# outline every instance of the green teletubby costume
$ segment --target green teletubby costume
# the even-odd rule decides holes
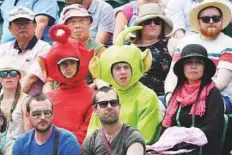
[[[123,45],[124,38],[130,32],[138,30],[142,28],[141,26],[133,26],[123,31],[119,36],[116,42],[113,43],[115,44],[104,51],[100,58],[96,57],[96,56],[91,59],[89,66],[90,72],[92,73],[93,77],[101,79],[111,84],[115,89],[119,96],[121,107],[120,116],[120,120],[136,128],[141,132],[145,139],[146,144],[153,144],[159,138],[160,132],[161,127],[160,126],[162,118],[160,109],[159,105],[159,101],[156,95],[153,91],[142,84],[138,81],[142,76],[144,72],[148,71],[150,69],[152,57],[150,51],[148,49],[143,52],[140,49],[133,45]],[[131,78],[129,84],[125,86],[120,86],[114,79],[112,73],[112,66],[119,62],[127,62],[131,66],[132,72]],[[96,129],[100,129],[101,125],[99,118],[94,114],[93,114],[89,124],[88,130],[88,134],[92,133]]]

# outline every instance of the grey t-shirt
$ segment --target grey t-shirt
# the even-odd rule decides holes
[[[130,146],[135,143],[141,143],[144,147],[144,151],[145,149],[145,142],[143,137],[139,131],[130,126],[123,124],[123,126],[120,132],[119,133],[111,143],[109,144],[113,155],[126,155],[126,152],[129,147]],[[109,153],[108,152],[101,137],[101,130],[96,130],[93,134],[87,137],[84,141],[82,145],[81,154],[84,155],[106,155]]]

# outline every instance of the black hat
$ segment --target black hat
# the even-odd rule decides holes
[[[211,78],[213,77],[216,71],[216,67],[212,60],[208,58],[207,50],[202,46],[198,44],[189,44],[184,47],[181,52],[181,58],[175,63],[174,68],[174,73],[175,73],[177,77],[184,76],[183,69],[184,64],[184,60],[185,60],[192,57],[197,57],[203,60],[204,62],[204,77]]]

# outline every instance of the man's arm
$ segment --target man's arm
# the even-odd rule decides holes
[[[111,38],[112,34],[113,33],[102,31],[98,31],[96,37],[95,41],[96,40],[99,44],[100,43],[104,45],[106,45],[109,39]]]
[[[99,20],[98,30],[96,31],[98,31],[95,39],[98,43],[105,45],[106,45],[112,34],[114,29],[115,19],[114,21],[115,17],[114,12],[112,7],[107,5],[107,6],[102,9],[101,12],[101,18],[99,18],[100,22]]]
[[[164,85],[165,93],[166,94],[165,97],[166,103],[168,106],[168,102],[172,94],[172,93],[174,90],[176,86],[177,82],[177,78],[173,71],[173,67],[175,63],[174,60],[171,64],[170,70],[169,71],[166,77]]]
[[[185,1],[173,0],[169,0],[165,10],[167,16],[171,19],[172,19],[172,20],[174,24],[174,31],[173,29],[174,35],[175,37],[180,38],[184,36],[185,32],[186,25],[185,23],[185,19],[186,21],[185,16],[186,16],[184,10],[185,5],[183,4],[188,3],[188,1],[184,2]]]
[[[41,39],[47,26],[49,21],[49,17],[45,15],[39,15],[35,17],[36,22],[37,26],[36,27],[35,34],[39,40],[40,39]]]
[[[69,132],[64,134],[66,135],[64,137],[62,133],[62,128],[61,131],[59,145],[59,150],[60,150],[58,154],[71,155],[79,155],[80,153],[80,146],[76,138],[72,133],[68,131],[63,131],[65,132]]]
[[[90,142],[92,135],[87,137],[86,137],[82,145],[81,150],[81,155],[93,155],[92,152],[92,147]]]
[[[41,80],[35,75],[31,74],[31,76],[30,74],[26,82],[24,82],[23,86],[22,84],[22,89],[24,93],[28,94],[34,85],[39,81]]]
[[[228,69],[223,68],[219,68],[221,69],[218,69],[217,77],[214,79],[212,80],[214,81],[217,88],[221,91],[226,88],[229,84],[232,78],[232,71]]]
[[[145,153],[144,146],[140,143],[135,143],[130,146],[129,147],[127,151],[126,155],[144,155]]]
[[[119,11],[116,16],[115,21],[115,26],[113,36],[113,40],[116,40],[118,35],[124,30],[125,25],[127,25],[128,21],[126,17],[122,11]]]
[[[20,149],[22,149],[21,147],[21,143],[18,138],[14,144],[13,143],[12,155],[23,155],[23,151]]]

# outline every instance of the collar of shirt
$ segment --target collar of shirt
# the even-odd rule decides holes
[[[14,48],[19,50],[18,54],[19,53],[23,52],[21,51],[23,50],[27,50],[31,49],[35,46],[38,41],[38,38],[35,36],[34,36],[29,43],[25,49],[22,49],[19,47],[17,40],[16,40],[14,44]]]
[[[97,10],[98,2],[97,0],[92,0],[92,2],[88,10],[88,12],[93,13]]]

